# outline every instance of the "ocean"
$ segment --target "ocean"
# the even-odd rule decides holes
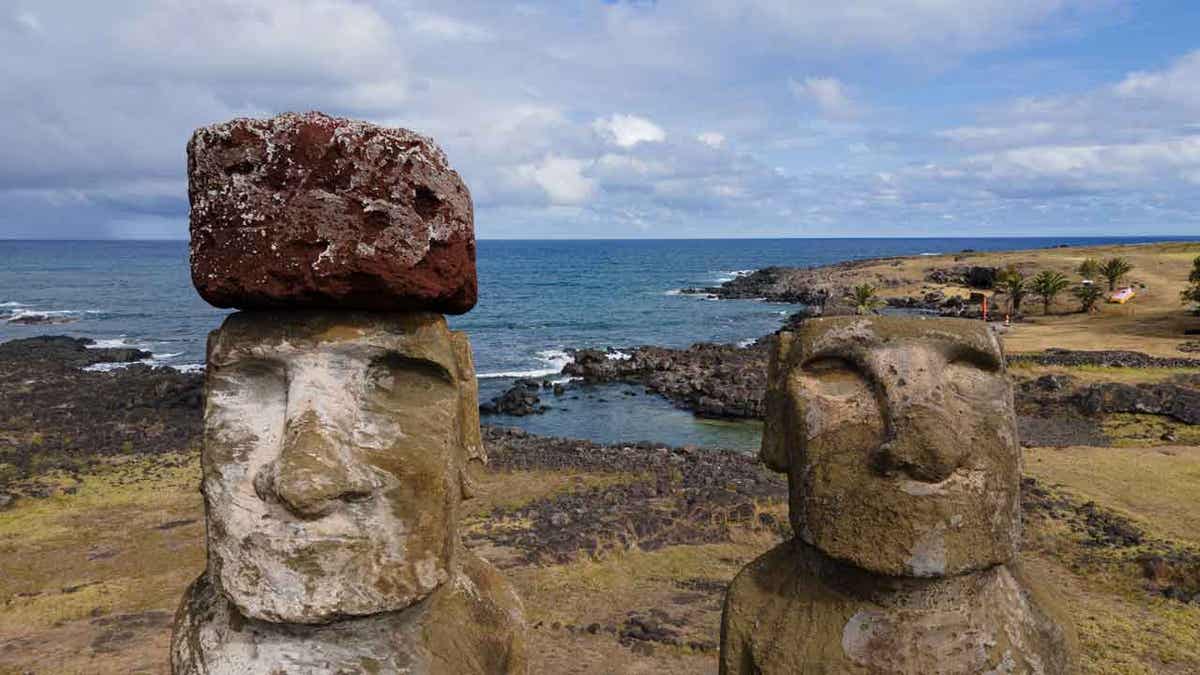
[[[482,400],[500,393],[517,377],[552,377],[568,360],[568,347],[622,347],[646,344],[681,347],[700,341],[737,343],[774,331],[793,307],[756,301],[716,301],[677,292],[682,288],[714,285],[754,269],[771,265],[809,266],[872,257],[1090,244],[1160,241],[1165,237],[1106,238],[1051,237],[1047,238],[812,238],[728,240],[581,240],[567,241],[483,240],[478,243],[480,302],[470,314],[449,319],[452,326],[471,335]],[[101,346],[134,346],[154,353],[151,365],[198,371],[203,365],[205,338],[228,311],[211,308],[198,297],[190,284],[186,241],[32,241],[0,240],[0,341],[37,335],[60,334],[92,338]],[[539,416],[484,418],[488,422],[522,427],[532,432],[610,442],[655,441],[752,450],[758,446],[759,425],[700,420],[633,386],[573,388],[566,397],[542,396],[551,411]],[[69,323],[22,326],[10,320],[32,314],[54,317]]]

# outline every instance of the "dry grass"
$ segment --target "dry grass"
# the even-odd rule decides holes
[[[1200,446],[1171,446],[1146,448],[1110,448],[1092,447],[1040,448],[1027,450],[1025,472],[1048,485],[1061,485],[1064,491],[1085,500],[1092,500],[1135,521],[1148,532],[1158,537],[1200,544],[1200,453]]]
[[[1101,304],[1099,314],[1077,314],[1077,301],[1067,293],[1063,293],[1052,307],[1050,316],[1042,316],[1041,304],[1036,297],[1029,297],[1022,306],[1029,320],[1013,326],[1004,336],[1005,347],[1011,352],[1031,352],[1053,347],[1076,349],[1119,349],[1140,351],[1159,356],[1187,356],[1177,350],[1187,328],[1200,328],[1200,318],[1189,314],[1179,300],[1179,292],[1184,288],[1194,258],[1200,255],[1200,243],[1177,242],[1133,245],[1078,247],[912,257],[883,261],[855,269],[852,281],[878,284],[883,297],[922,295],[938,289],[949,295],[966,295],[966,289],[924,281],[928,270],[963,265],[1002,267],[1013,265],[1028,276],[1042,270],[1056,270],[1077,281],[1075,270],[1084,259],[1121,256],[1130,260],[1135,268],[1125,281],[1139,287],[1137,298],[1125,305]]]
[[[1034,519],[1027,526],[1028,551],[1026,558],[1045,581],[1063,590],[1080,634],[1085,673],[1192,673],[1200,671],[1200,606],[1167,599],[1147,591],[1137,556],[1149,551],[1160,553],[1163,545],[1186,550],[1200,550],[1200,514],[1195,507],[1200,501],[1200,447],[1118,448],[1073,447],[1060,449],[1030,449],[1026,461],[1026,473],[1080,501],[1092,501],[1129,519],[1146,533],[1147,542],[1137,547],[1099,548],[1086,546],[1062,524]]]
[[[1023,378],[1034,378],[1049,374],[1071,376],[1085,384],[1096,384],[1110,382],[1133,384],[1167,382],[1181,375],[1195,375],[1199,371],[1195,368],[1135,368],[1091,366],[1046,366],[1027,361],[1013,361],[1008,368],[1013,375]]]
[[[194,461],[179,467],[148,471],[138,462],[109,467],[85,479],[76,493],[24,501],[0,515],[0,672],[164,672],[170,615],[184,587],[203,567],[202,504],[196,490],[198,471]],[[612,549],[562,565],[516,565],[504,569],[523,597],[531,623],[541,625],[530,636],[538,672],[621,673],[714,673],[715,652],[655,643],[653,655],[634,653],[604,629],[621,626],[631,612],[656,608],[683,622],[679,630],[685,640],[718,640],[719,592],[698,593],[688,586],[725,584],[743,565],[778,542],[778,534],[770,529],[734,528],[729,543],[671,546],[655,551]],[[1085,673],[1183,673],[1200,671],[1200,608],[1148,594],[1135,559],[1142,549],[1100,549],[1089,547],[1062,522],[1032,519],[1028,526],[1026,562],[1033,575],[1062,590],[1081,635]],[[1134,521],[1151,538],[1178,546],[1200,548],[1200,447],[1028,449],[1026,473],[1080,501],[1091,500]],[[541,496],[632,479],[627,475],[538,472],[503,473],[487,477],[473,520],[498,505],[518,506]],[[786,506],[775,501],[758,507],[778,520],[786,517]],[[149,616],[154,620],[129,630],[120,622]],[[162,529],[162,524],[191,518],[198,522]],[[605,628],[592,635],[584,629],[593,622]]]
[[[77,485],[75,494],[61,494],[45,499],[25,499],[0,516],[0,673],[6,668],[39,672],[160,672],[164,664],[166,638],[161,625],[149,630],[112,630],[113,617],[172,614],[185,585],[201,571],[204,562],[202,500],[198,492],[199,471],[198,460],[178,458],[183,466],[162,468],[162,458],[133,460],[107,466]],[[118,658],[104,654],[113,635],[129,643]]]

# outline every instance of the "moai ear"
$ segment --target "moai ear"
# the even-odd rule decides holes
[[[791,354],[796,336],[790,332],[781,332],[775,335],[768,366],[767,388],[764,399],[765,409],[765,421],[760,452],[760,458],[768,468],[778,472],[787,473],[790,464],[788,444],[793,432],[793,410],[788,384],[792,363]]]
[[[486,452],[482,442],[478,404],[478,385],[474,370],[472,354],[468,336],[463,332],[451,331],[450,336],[457,366],[457,375],[459,391],[459,439],[463,453],[460,468],[460,483],[463,499],[469,499],[474,496],[475,479],[487,461]]]

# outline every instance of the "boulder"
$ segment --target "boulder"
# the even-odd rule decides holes
[[[982,289],[990,289],[994,287],[998,277],[999,271],[996,267],[970,266],[964,275],[964,280],[969,287]]]
[[[87,338],[75,338],[67,336],[39,336],[35,337],[12,340],[0,344],[0,359],[10,360],[43,361],[52,361],[75,367],[83,367],[100,363],[132,363],[151,358],[150,352],[133,348],[120,347],[108,348],[94,348],[95,341]]]
[[[516,416],[522,416],[544,413],[548,408],[540,403],[539,391],[540,387],[539,381],[528,379],[517,379],[511,387],[502,394],[493,398],[490,402],[480,405],[480,413],[489,415],[500,414]]]
[[[288,113],[269,119],[239,119],[198,129],[188,145],[192,280],[201,297],[217,307],[256,308],[320,307],[390,311],[424,310],[458,315],[471,309],[477,300],[473,208],[467,188],[433,140],[404,129],[382,127],[313,112],[305,114]]]

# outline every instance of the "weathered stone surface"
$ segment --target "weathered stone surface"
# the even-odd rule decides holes
[[[879,574],[926,577],[952,575],[1009,561],[1014,557],[1019,533],[1019,457],[1011,388],[998,342],[986,324],[964,320],[929,320],[888,317],[842,317],[807,320],[793,333],[780,333],[770,361],[762,455],[768,466],[789,474],[791,519],[798,536],[827,554]]]
[[[723,615],[720,672],[724,674],[796,674],[857,673],[948,674],[1023,673],[1055,675],[1075,672],[1071,662],[1075,641],[1056,599],[1022,572],[1018,565],[998,565],[979,572],[947,578],[922,579],[879,576],[831,559],[797,539],[774,548],[744,568],[730,585]]]
[[[171,647],[175,675],[210,673],[425,673],[436,675],[527,673],[523,611],[519,598],[491,565],[465,551],[446,582],[428,597],[407,609],[319,625],[280,624],[245,618],[221,595],[205,575],[190,587],[179,610]]]
[[[242,615],[264,621],[309,623],[402,609],[422,600],[448,579],[455,546],[455,519],[469,460],[482,460],[475,382],[466,336],[449,330],[442,316],[430,314],[292,312],[238,312],[210,336],[207,363],[207,401],[204,424],[203,481],[207,512],[210,573]]]
[[[769,366],[762,458],[769,467],[788,474],[791,520],[797,536],[744,567],[725,596],[720,672],[750,675],[768,673],[1069,673],[1076,643],[1055,602],[1022,576],[1015,552],[1020,528],[1019,452],[1012,394],[998,340],[981,322],[870,317],[811,318],[778,336]]]
[[[469,311],[477,299],[472,201],[466,187],[433,140],[403,129],[386,128],[316,113],[288,114],[265,120],[242,118],[196,130],[188,146],[192,279],[203,299],[219,307],[256,308],[283,307],[328,307],[388,311],[423,310],[457,314]]]
[[[508,673],[526,672],[523,609],[513,590],[491,566],[462,547],[457,528],[458,504],[470,494],[469,469],[485,460],[479,426],[476,383],[467,336],[448,330],[444,317],[430,313],[337,312],[295,310],[244,312],[232,315],[209,336],[202,464],[208,540],[208,568],[185,596],[178,611],[172,645],[173,673],[326,672]]]

